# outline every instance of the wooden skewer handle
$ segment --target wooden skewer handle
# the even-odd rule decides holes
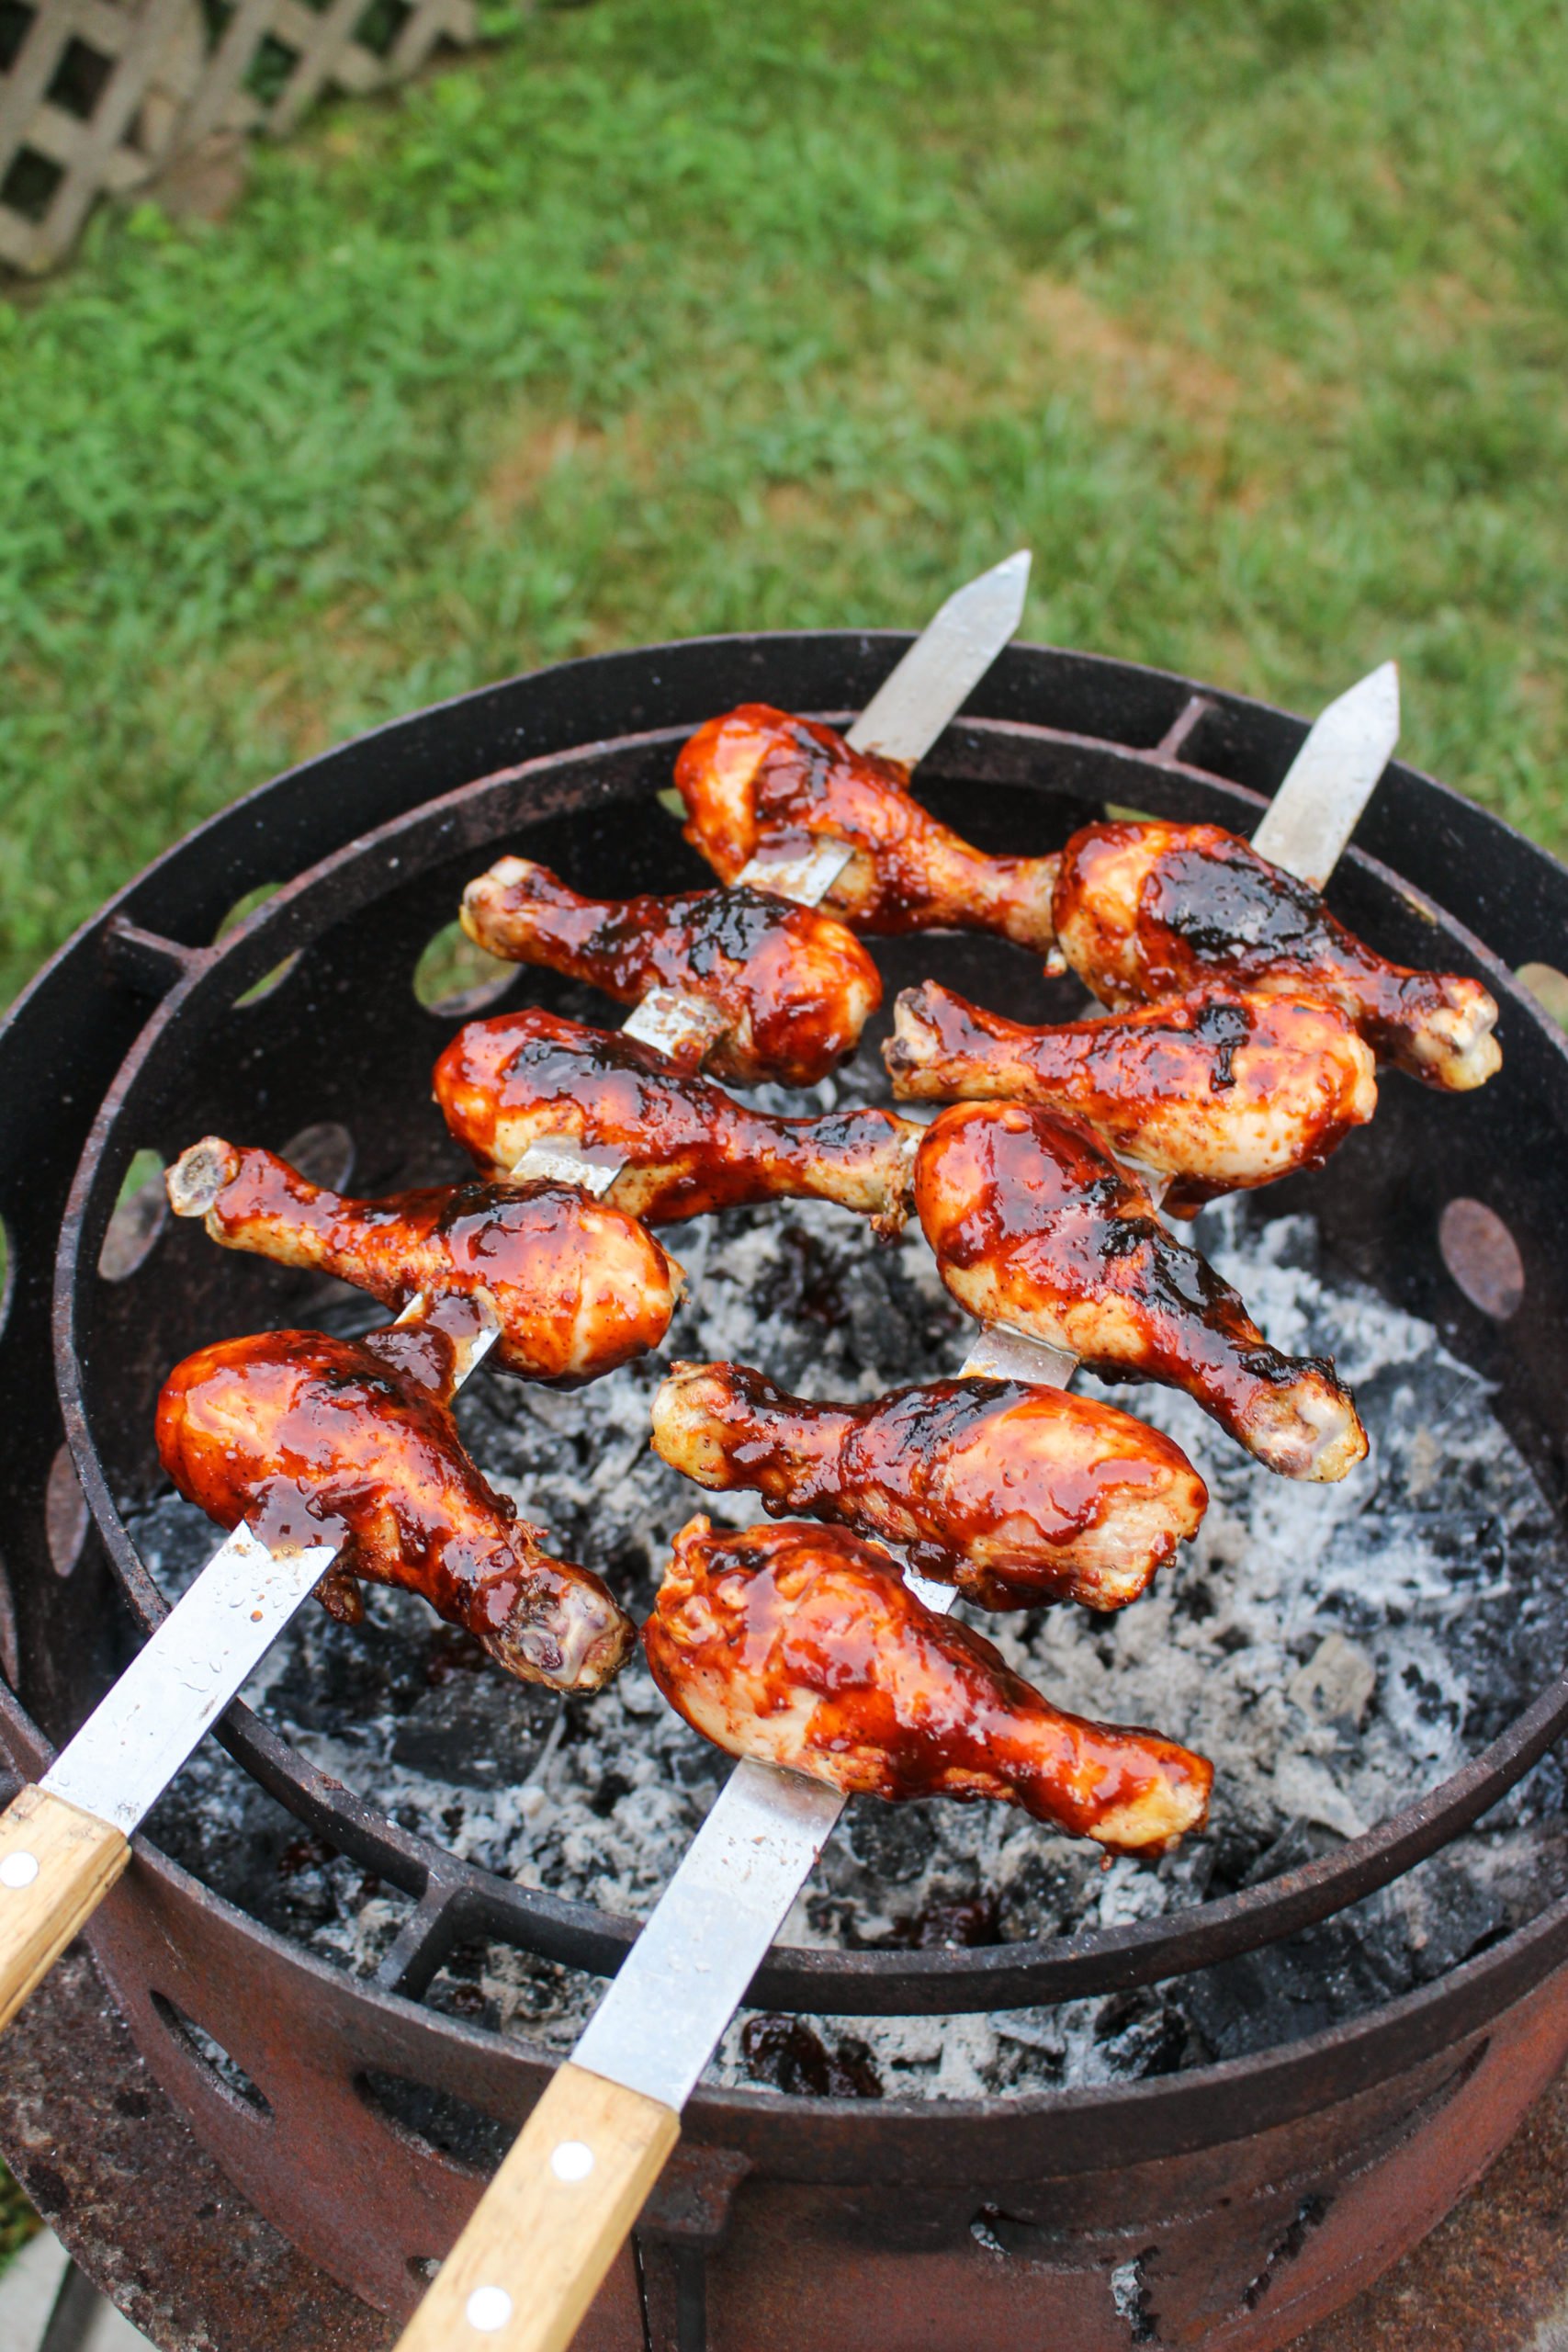
[[[649,2097],[567,2063],[558,2069],[400,2341],[399,2352],[565,2352],[680,2134],[679,2115]]]
[[[6,2026],[123,1871],[131,1854],[128,1839],[118,1828],[38,1787],[28,1787],[0,1816],[0,2028]]]

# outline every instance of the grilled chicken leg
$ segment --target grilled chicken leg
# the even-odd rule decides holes
[[[985,1637],[932,1611],[908,1589],[889,1555],[840,1530],[794,1522],[717,1532],[700,1515],[680,1532],[644,1641],[652,1672],[663,1694],[691,1725],[727,1752],[787,1766],[845,1791],[897,1801],[936,1796],[1005,1803],[1113,1850],[1158,1854],[1205,1820],[1213,1768],[1203,1758],[1149,1731],[1105,1726],[1057,1711],[1010,1668]]]
[[[506,856],[466,888],[460,918],[470,937],[498,957],[543,966],[597,987],[620,1002],[635,1003],[657,988],[673,991],[700,1007],[681,1066],[694,1069],[705,1058],[717,1076],[743,1085],[773,1080],[800,1087],[817,1083],[854,1050],[865,1021],[881,1002],[881,979],[867,952],[844,926],[814,909],[750,888],[602,900],[581,898],[541,865]]]
[[[620,1170],[604,1199],[648,1222],[672,1221],[775,1197],[823,1197],[869,1216],[886,1236],[900,1229],[907,1212],[919,1128],[880,1109],[856,1108],[807,1119],[783,1119],[746,1107],[713,1083],[677,1071],[659,1051],[619,1035],[532,1009],[466,1024],[434,1065],[434,1092],[450,1130],[486,1172],[502,1180],[533,1143],[560,1136],[591,1163],[595,1157]]]
[[[1077,1124],[1010,1104],[955,1106],[932,1123],[917,1159],[916,1207],[946,1288],[967,1312],[1070,1351],[1107,1380],[1152,1380],[1184,1390],[1258,1461],[1289,1477],[1337,1481],[1369,1449],[1353,1401],[1325,1360],[1288,1358],[1268,1345],[1238,1296],[1199,1255],[1164,1229],[1143,1186],[1108,1159]]]
[[[706,724],[682,747],[674,775],[689,816],[684,837],[731,884],[754,854],[800,857],[825,839],[852,845],[854,854],[829,888],[823,904],[855,929],[888,934],[940,927],[989,931],[1044,953],[1054,939],[1051,908],[1056,857],[992,856],[976,850],[931,815],[908,792],[907,770],[878,755],[854,752],[836,730],[761,704],[749,704]]]
[[[244,1519],[269,1549],[288,1550],[328,1541],[343,1547],[318,1592],[331,1612],[354,1623],[364,1614],[355,1577],[418,1592],[442,1618],[472,1633],[510,1674],[564,1690],[595,1690],[613,1678],[636,1639],[636,1628],[600,1579],[582,1567],[552,1558],[541,1548],[544,1532],[517,1518],[513,1504],[490,1487],[461,1446],[447,1404],[453,1355],[432,1344],[437,1334],[374,1333],[358,1343],[297,1329],[233,1340],[197,1351],[173,1372],[158,1400],[157,1443],[163,1464],[180,1492],[226,1529]]]
[[[1173,1179],[1166,1204],[1179,1212],[1230,1190],[1258,1186],[1326,1159],[1349,1129],[1371,1119],[1377,1101],[1374,1057],[1342,1013],[1328,1004],[1216,988],[1199,1000],[1153,1005],[1122,1016],[1031,1028],[984,1010],[931,981],[897,998],[895,1033],[883,1050],[898,1099],[932,1101],[1010,1099],[1077,1115],[1114,1151]]]
[[[760,1373],[743,1365],[677,1363],[653,1399],[653,1448],[668,1463],[710,1490],[755,1489],[773,1516],[801,1512],[903,1546],[914,1566],[986,1608],[1009,1610],[1067,1599],[1101,1611],[1121,1608],[1145,1589],[1156,1570],[1197,1528],[1208,1502],[1204,1484],[1175,1442],[1111,1407],[1054,1388],[972,1377],[897,1390],[861,1407],[814,1403],[784,1393]]]
[[[1060,945],[1072,967],[1099,998],[1116,1010],[1198,991],[1216,982],[1247,990],[1316,996],[1337,1006],[1381,1057],[1438,1088],[1461,1091],[1483,1084],[1500,1066],[1495,1001],[1481,983],[1469,978],[1408,970],[1376,956],[1330,914],[1318,892],[1260,857],[1246,841],[1220,827],[1143,821],[1092,824],[1074,836],[1063,854],[1053,909]]]
[[[662,1342],[682,1287],[682,1270],[634,1217],[564,1186],[538,1185],[519,1189],[477,1182],[411,1192],[378,1200],[356,1200],[317,1187],[271,1152],[209,1137],[186,1151],[167,1173],[167,1193],[177,1215],[202,1217],[213,1240],[288,1264],[321,1269],[400,1309],[419,1292],[466,1296],[488,1307],[502,1326],[495,1361],[523,1376],[576,1384],[596,1378]]]

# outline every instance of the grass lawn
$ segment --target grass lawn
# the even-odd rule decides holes
[[[39,2225],[18,2186],[4,2165],[0,2162],[0,2273],[6,2268],[17,2253],[37,2232]]]
[[[151,208],[99,219],[78,262],[53,285],[0,298],[0,997],[130,871],[203,814],[297,756],[439,695],[578,650],[716,628],[920,620],[953,582],[1026,540],[1038,559],[1026,633],[1155,661],[1308,709],[1389,653],[1404,667],[1408,753],[1562,847],[1568,526],[1568,45],[1551,0],[1013,0],[717,6],[717,0],[604,0],[531,20],[515,40],[388,101],[343,105],[256,163],[249,190],[224,224],[175,228]]]

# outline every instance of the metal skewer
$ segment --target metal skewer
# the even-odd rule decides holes
[[[567,2062],[558,2068],[401,2339],[398,2352],[564,2352],[679,2136],[682,2110],[837,1823],[847,1799],[840,1791],[789,1770],[748,1758],[739,1761]],[[1276,864],[1321,887],[1344,849],[1398,739],[1397,675],[1389,662],[1330,705],[1306,737],[1254,840]],[[998,1326],[980,1334],[961,1372],[1065,1386],[1077,1360]],[[952,1610],[956,1591],[905,1570],[906,1581],[939,1613]],[[913,763],[935,734],[910,753],[890,727],[874,747]],[[897,672],[850,739],[854,745],[899,677]]]

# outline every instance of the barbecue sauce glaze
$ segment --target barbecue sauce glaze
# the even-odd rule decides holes
[[[1367,1453],[1367,1440],[1352,1401],[1326,1360],[1288,1357],[1269,1346],[1239,1298],[1198,1253],[1165,1230],[1143,1185],[1108,1158],[1083,1126],[1017,1104],[965,1104],[942,1113],[930,1129],[917,1159],[916,1208],[948,1291],[969,1313],[1065,1349],[1107,1380],[1150,1380],[1182,1389],[1257,1458],[1285,1476],[1328,1481],[1341,1477]]]
[[[882,1233],[897,1233],[907,1213],[919,1127],[880,1109],[851,1109],[806,1119],[781,1118],[747,1107],[709,1081],[676,1071],[663,1055],[629,1038],[533,1008],[467,1024],[434,1065],[434,1093],[452,1133],[488,1174],[502,1177],[542,1137],[562,1137],[589,1162],[621,1168],[604,1198],[650,1223],[672,1221],[781,1196],[823,1197],[872,1216]]]
[[[863,1406],[836,1406],[794,1397],[746,1365],[677,1363],[653,1401],[653,1447],[666,1461],[711,1490],[755,1489],[772,1515],[805,1513],[902,1546],[914,1566],[985,1607],[1009,1610],[1067,1599],[1099,1610],[1119,1608],[1138,1596],[1181,1541],[1195,1532],[1208,1500],[1203,1483],[1175,1442],[1110,1406],[1045,1386],[970,1376],[894,1391]]]
[[[1224,986],[1317,997],[1337,1006],[1379,1056],[1435,1087],[1459,1091],[1482,1084],[1499,1066],[1495,1001],[1481,983],[1469,978],[1408,970],[1379,957],[1333,916],[1317,891],[1261,858],[1245,840],[1219,827],[1144,821],[1093,824],[1074,836],[1064,852],[1053,905],[1061,947],[1076,971],[1103,1001],[1118,1009]]]
[[[454,1329],[438,1316],[423,1327],[377,1333],[354,1342],[303,1329],[271,1332],[204,1347],[176,1367],[160,1395],[155,1434],[161,1461],[180,1492],[227,1530],[244,1519],[269,1549],[285,1552],[325,1542],[343,1547],[318,1594],[331,1612],[353,1623],[364,1615],[356,1577],[418,1592],[443,1619],[472,1634],[512,1675],[565,1690],[596,1690],[615,1675],[636,1638],[636,1628],[597,1576],[543,1551],[543,1531],[518,1518],[514,1504],[491,1488],[462,1447],[447,1405],[457,1359]]]
[[[1353,1127],[1369,1120],[1377,1103],[1374,1057],[1343,1014],[1328,1003],[1218,988],[1190,1001],[1162,1002],[1119,1015],[1041,1028],[1016,1023],[929,981],[898,996],[895,1034],[883,1051],[898,1099],[934,1101],[1010,1099],[1070,1114],[1087,1123],[1111,1149],[1173,1179],[1165,1205],[1189,1214],[1209,1198],[1322,1164]]]
[[[630,1004],[658,987],[700,1001],[705,1015],[675,1058],[692,1069],[705,1057],[716,1075],[739,1083],[816,1084],[855,1050],[864,1022],[881,1002],[881,979],[867,952],[843,925],[816,910],[750,888],[602,900],[581,897],[541,865],[508,856],[467,887],[460,917],[470,937],[498,957],[548,967]]]
[[[356,1199],[313,1185],[275,1154],[209,1136],[183,1155],[167,1179],[171,1202],[179,1215],[203,1216],[209,1234],[221,1244],[335,1275],[400,1310],[421,1290],[484,1302],[502,1326],[494,1360],[521,1375],[573,1385],[592,1379],[661,1344],[682,1289],[682,1270],[634,1217],[569,1187],[545,1184],[516,1188],[478,1182],[413,1191],[377,1200]]]
[[[700,1515],[680,1532],[644,1640],[653,1676],[666,1697],[694,1727],[726,1751],[788,1766],[847,1792],[901,1801],[936,1797],[1005,1803],[1113,1850],[1158,1853],[1205,1820],[1213,1768],[1203,1758],[1149,1731],[1105,1726],[1058,1711],[1006,1665],[997,1648],[970,1628],[937,1615],[908,1589],[891,1557],[844,1531],[796,1522],[719,1531]]]
[[[856,929],[890,934],[939,927],[990,931],[1043,953],[1055,939],[1051,910],[1056,857],[992,856],[975,849],[930,814],[908,790],[908,769],[876,754],[853,751],[837,730],[763,705],[750,703],[707,723],[682,747],[674,775],[689,816],[684,836],[728,882],[733,882],[753,855],[799,857],[826,839],[852,844],[856,853],[829,888],[824,904]]]

